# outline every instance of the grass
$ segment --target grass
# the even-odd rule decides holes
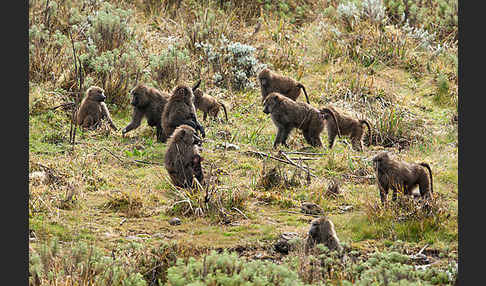
[[[404,243],[402,252],[420,249],[425,244],[443,255],[436,269],[443,270],[450,258],[447,253],[457,253],[458,177],[458,127],[450,120],[457,111],[457,44],[446,37],[435,39],[445,47],[441,52],[420,48],[419,40],[408,36],[397,23],[377,28],[366,19],[360,19],[349,32],[328,0],[326,8],[314,1],[280,1],[281,6],[272,6],[269,1],[247,1],[245,9],[228,9],[240,5],[238,1],[227,1],[224,8],[219,7],[219,0],[205,3],[183,0],[177,14],[167,5],[148,0],[145,6],[127,1],[108,1],[115,7],[132,11],[133,15],[125,24],[133,29],[134,37],[124,49],[128,54],[133,46],[137,48],[127,59],[136,58],[136,63],[124,62],[110,78],[102,79],[100,73],[86,68],[86,84],[101,85],[104,79],[110,90],[107,104],[117,127],[121,129],[131,121],[131,111],[124,88],[116,89],[116,82],[126,82],[128,90],[137,78],[165,91],[170,91],[176,83],[193,83],[197,77],[203,80],[202,91],[215,94],[227,103],[229,122],[209,120],[203,123],[207,135],[203,144],[204,169],[211,172],[213,199],[210,203],[204,202],[205,190],[193,193],[174,190],[163,164],[167,144],[156,142],[155,131],[143,121],[140,127],[123,136],[106,125],[95,131],[77,131],[76,145],[69,144],[70,112],[54,106],[74,100],[74,82],[71,42],[54,43],[55,30],[69,27],[67,8],[57,0],[58,10],[52,10],[45,46],[38,37],[33,40],[39,47],[31,57],[29,92],[29,172],[42,171],[54,175],[54,179],[44,183],[29,182],[29,228],[37,238],[28,242],[33,250],[57,238],[61,251],[54,256],[50,268],[62,269],[61,255],[73,255],[68,248],[78,242],[98,247],[109,256],[112,251],[126,258],[127,272],[119,277],[137,279],[131,271],[142,273],[145,281],[166,280],[166,270],[177,258],[199,257],[213,249],[240,249],[240,255],[251,257],[264,253],[276,261],[284,261],[273,250],[273,244],[282,232],[295,232],[305,239],[312,217],[298,213],[302,202],[316,202],[334,223],[339,239],[364,256],[372,250],[387,251],[394,249],[397,239]],[[212,80],[215,70],[202,60],[193,42],[203,40],[216,44],[223,34],[230,40],[255,47],[255,59],[282,73],[297,79],[305,85],[312,105],[318,107],[330,104],[353,116],[369,119],[373,130],[372,144],[360,152],[353,150],[347,138],[337,138],[331,151],[327,147],[327,132],[321,133],[323,148],[308,147],[300,131],[294,130],[287,140],[290,148],[280,147],[283,151],[296,151],[325,154],[303,161],[317,177],[308,182],[306,174],[292,166],[249,155],[246,151],[253,150],[279,156],[272,148],[276,130],[270,117],[262,113],[261,98],[256,77],[248,78],[257,88],[235,90],[218,87]],[[398,217],[407,215],[402,204],[386,209],[379,208],[379,195],[370,158],[382,150],[392,151],[399,159],[411,162],[429,162],[434,178],[434,193],[444,212],[436,210],[436,216],[397,221]],[[167,54],[172,43],[189,58],[183,62],[171,61],[165,79],[157,79],[149,57]],[[34,0],[29,12],[29,22],[38,27],[43,21],[44,4]],[[281,179],[277,185],[268,184],[268,171],[275,167]],[[340,195],[330,197],[326,192],[334,179],[339,181]],[[89,53],[81,33],[73,33],[82,53]],[[220,147],[226,142],[237,144],[239,150],[224,150]],[[172,226],[167,222],[176,215],[182,220],[182,225]],[[45,53],[52,59],[55,52],[63,60],[42,62]],[[71,8],[83,14],[80,3],[74,2]],[[61,271],[56,284],[67,279]],[[261,11],[282,17],[264,17]],[[227,19],[222,22],[215,21],[214,15]],[[43,283],[55,283],[43,276]],[[185,200],[190,201],[193,209],[186,203],[176,203]],[[85,4],[95,11],[96,4]],[[71,191],[74,195],[63,205]],[[224,69],[232,68],[226,61]],[[259,31],[253,34],[259,22]]]

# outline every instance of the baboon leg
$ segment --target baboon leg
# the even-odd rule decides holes
[[[384,188],[380,185],[379,187],[380,197],[382,204],[385,204],[387,195],[388,195],[388,188],[386,189]]]
[[[91,115],[87,115],[82,122],[81,127],[87,129],[95,129],[94,123],[94,119]]]
[[[332,149],[335,139],[337,135],[337,132],[333,130],[330,130],[330,128],[328,128],[328,137],[329,149]]]
[[[392,200],[395,201],[396,201],[397,197],[397,192],[399,191],[395,188],[392,188],[393,193],[392,194]]]
[[[358,151],[362,151],[363,149],[362,141],[356,137],[351,140],[353,149],[357,150]]]
[[[319,136],[313,136],[311,131],[308,128],[307,130],[303,130],[303,134],[305,139],[311,146],[316,147],[320,147],[322,146],[322,142]]]
[[[204,112],[203,115],[203,121],[205,121],[206,123],[207,117],[207,112]]]
[[[122,131],[123,135],[124,134],[130,131],[139,127],[141,123],[142,119],[144,115],[142,111],[141,113],[138,109],[135,108],[133,113],[132,116],[132,120]]]
[[[160,122],[156,126],[156,132],[157,140],[160,142],[165,143],[166,141],[166,137],[164,135],[163,129]]]
[[[429,180],[424,178],[422,178],[419,182],[419,188],[420,196],[423,197],[430,198],[431,194],[429,184]],[[424,173],[425,176],[427,176],[427,173]]]
[[[286,128],[285,128],[281,127],[283,128],[278,128],[277,134],[275,140],[273,148],[275,148],[279,145],[277,144],[281,144],[288,148],[286,141],[290,132],[291,131]]]

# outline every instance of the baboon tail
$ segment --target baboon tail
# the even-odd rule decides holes
[[[304,93],[308,104],[310,104],[310,103],[307,92],[306,93],[305,87],[301,84],[299,82],[298,86],[300,89],[301,87]]]
[[[372,140],[372,130],[368,121],[366,120],[361,120],[359,121],[362,126],[363,124],[367,126],[369,135],[369,146],[371,146]]]
[[[192,91],[194,92],[199,86],[201,82],[201,79],[199,79],[197,83],[192,87]]]
[[[224,103],[220,102],[219,104],[221,105],[225,114],[226,122],[228,122],[228,120],[227,111],[225,106]]]
[[[431,189],[431,193],[433,193],[433,184],[432,171],[429,165],[430,164],[424,163],[420,163],[420,165],[427,168],[429,172],[430,178]]]
[[[327,108],[324,108],[319,111],[322,113],[328,113],[332,115],[330,116],[332,116],[336,126],[337,130],[338,136],[341,137],[341,134],[337,118],[335,115],[335,114],[331,109]]]

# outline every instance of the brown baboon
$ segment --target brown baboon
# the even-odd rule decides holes
[[[193,180],[194,176],[202,185],[204,177],[202,170],[201,163],[203,160],[199,153],[199,148],[197,145],[201,143],[201,139],[196,135],[196,131],[190,126],[184,124],[178,126],[168,141],[168,146],[164,160],[165,166],[172,181],[175,186],[186,188],[191,188],[193,185]]]
[[[295,101],[299,97],[301,88],[303,90],[306,97],[307,104],[310,104],[310,102],[304,86],[300,83],[293,79],[289,77],[277,74],[273,72],[270,69],[266,68],[259,73],[258,77],[261,87],[262,103],[268,95],[273,92],[277,92]]]
[[[226,107],[222,102],[211,96],[203,93],[200,89],[193,90],[195,100],[194,101],[195,108],[201,110],[203,113],[203,121],[206,121],[208,113],[209,114],[216,119],[220,109],[221,106],[225,114],[226,122],[228,122],[228,119]]]
[[[319,110],[304,102],[296,102],[278,93],[274,92],[268,95],[264,102],[264,108],[263,112],[267,114],[271,113],[271,117],[278,130],[273,147],[276,148],[278,144],[282,144],[287,147],[286,141],[289,134],[295,127],[302,130],[306,142],[315,147],[323,146],[320,138],[320,134],[324,127],[324,122],[320,114]]]
[[[76,123],[83,128],[90,129],[95,129],[100,126],[101,120],[105,118],[109,121],[110,127],[115,130],[118,130],[111,117],[107,107],[104,101],[106,97],[102,88],[95,86],[91,86],[86,92],[86,94],[80,105],[79,109],[76,113]]]
[[[309,235],[306,242],[306,252],[316,244],[323,244],[328,247],[328,249],[332,251],[337,250],[335,251],[341,252],[343,249],[340,243],[335,230],[334,225],[331,220],[324,216],[323,216],[312,221],[311,226],[308,233]]]
[[[162,127],[161,118],[163,110],[170,96],[168,93],[159,91],[155,88],[149,87],[143,84],[139,84],[131,90],[132,99],[131,104],[133,107],[132,120],[122,131],[123,136],[128,132],[139,127],[143,118],[146,117],[148,125],[152,127],[156,126],[156,132],[157,140],[160,141],[165,142],[163,135],[163,131]]]
[[[166,138],[170,137],[176,128],[180,125],[185,124],[190,126],[196,130],[200,131],[203,137],[205,137],[205,133],[204,128],[197,119],[194,103],[194,96],[193,91],[197,89],[201,81],[199,81],[192,89],[184,85],[180,85],[176,87],[164,108],[162,115],[163,136]]]
[[[390,188],[393,190],[392,199],[396,200],[398,190],[402,191],[407,195],[412,195],[412,192],[415,187],[419,186],[420,196],[429,198],[433,192],[433,185],[432,172],[430,166],[426,163],[410,163],[398,161],[391,158],[388,152],[381,152],[373,158],[373,162],[382,203],[384,204],[386,200],[386,197]]]
[[[331,149],[333,145],[336,135],[342,136],[349,136],[351,139],[352,145],[355,150],[362,151],[363,147],[362,139],[364,132],[363,125],[366,125],[368,129],[370,142],[369,141],[369,145],[371,145],[371,128],[369,122],[366,120],[362,120],[354,119],[339,112],[334,108],[329,106],[320,110],[321,113],[324,120],[326,120],[326,125],[328,136],[329,148]],[[337,118],[338,125],[336,125],[335,120],[327,120],[330,115]]]

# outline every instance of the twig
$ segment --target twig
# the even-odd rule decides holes
[[[284,212],[290,213],[303,215],[307,216],[311,216],[317,218],[322,217],[318,215],[316,215],[303,213],[299,212],[291,211],[286,211]]]
[[[73,106],[76,104],[73,102],[66,102],[68,103],[64,103],[55,107],[51,108],[50,109],[50,110],[54,110],[60,107],[69,106]]]
[[[303,167],[297,164],[293,163],[293,161],[285,160],[275,157],[265,153],[257,151],[256,151],[249,150],[245,152],[248,152],[262,156],[264,156],[278,161],[284,163],[292,165],[297,167],[307,172],[308,170],[310,173],[310,170],[306,169]],[[311,173],[310,174],[310,175],[317,178],[318,177]]]
[[[309,160],[318,160],[318,158],[302,157],[292,157],[289,159],[296,160],[300,160],[304,161]]]
[[[291,154],[306,155],[313,155],[320,156],[327,155],[327,153],[313,153],[305,152],[293,151],[291,152],[286,152],[287,154]]]
[[[107,148],[106,147],[102,147],[103,150],[105,150],[110,153],[110,154],[121,162],[124,163],[140,163],[147,164],[158,165],[163,166],[163,164],[159,164],[161,163],[147,161],[130,159],[125,159],[125,160],[121,158],[117,155],[112,152]]]
[[[308,172],[308,174],[316,178],[318,177],[316,176],[311,173],[310,172],[310,168],[308,167],[306,168],[296,163],[292,160],[290,158],[286,153],[280,150],[279,153],[280,154],[282,154],[288,161],[289,162],[293,165],[307,172]]]
[[[238,212],[247,219],[249,218],[242,212],[237,208],[235,207],[231,208],[235,210]]]
[[[127,219],[128,218],[123,218],[119,225],[121,226]]]

